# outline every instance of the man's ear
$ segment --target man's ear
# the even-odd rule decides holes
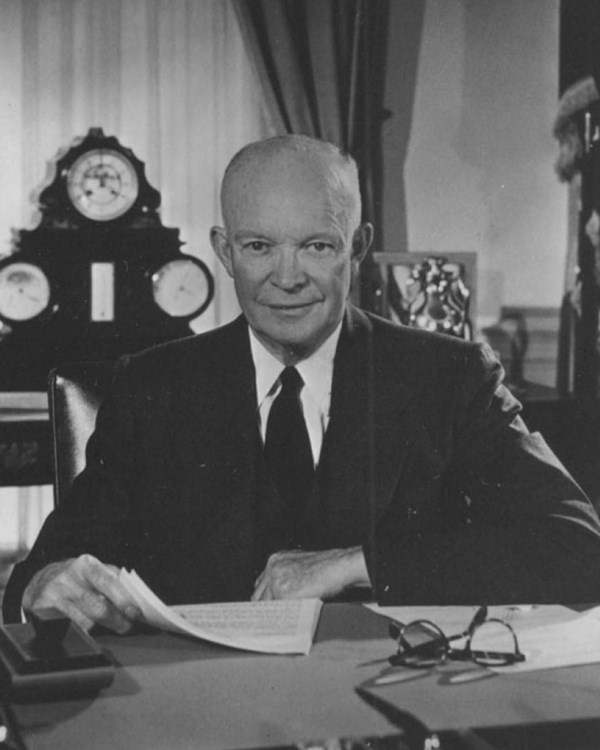
[[[227,237],[227,233],[224,227],[213,226],[210,231],[210,238],[211,244],[215,253],[225,268],[229,276],[233,278],[233,266],[231,254],[231,248]]]
[[[374,234],[374,229],[372,224],[367,222],[360,225],[355,231],[352,242],[352,260],[357,266],[364,258],[368,250],[372,243]]]

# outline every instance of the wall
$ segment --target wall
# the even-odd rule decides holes
[[[558,76],[558,0],[427,0],[419,63],[412,132],[405,172],[407,199],[408,249],[415,251],[475,250],[478,254],[478,321],[481,326],[495,321],[501,305],[558,306],[561,298],[566,250],[567,191],[552,172],[557,147],[550,131],[557,106]],[[393,199],[397,188],[398,163],[394,163],[394,118],[385,125],[384,153],[387,170],[385,177],[384,235],[386,250],[396,250],[394,238],[401,232]],[[402,71],[394,68],[394,47],[391,41],[387,108],[398,111],[402,104],[394,98],[393,76],[402,76]],[[398,20],[398,6],[392,3],[392,27]]]

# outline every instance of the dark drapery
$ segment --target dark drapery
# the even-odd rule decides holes
[[[578,81],[592,75],[596,78],[597,86],[600,86],[600,2],[596,0],[561,0],[560,12],[559,93],[563,94],[565,90]]]
[[[364,221],[370,221],[377,227],[376,242],[382,231],[382,183],[383,177],[381,127],[385,117],[384,96],[390,0],[236,0],[235,5],[246,42],[280,132],[305,134],[331,141],[352,154],[359,164]],[[363,265],[360,283],[360,303],[371,310],[375,307],[372,263],[368,258]]]
[[[565,123],[572,128],[572,137],[577,145],[575,165],[581,176],[580,186],[576,270],[572,268],[572,275],[576,277],[574,289],[568,291],[563,301],[559,347],[558,386],[561,393],[573,393],[576,397],[596,399],[600,391],[600,347],[598,343],[600,312],[600,234],[598,227],[600,212],[600,102],[597,95],[600,88],[600,2],[596,0],[561,0],[560,23],[559,93],[562,94],[560,126],[567,132]]]

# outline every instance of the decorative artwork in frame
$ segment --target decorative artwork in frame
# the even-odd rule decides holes
[[[379,268],[381,277],[380,308],[384,317],[408,325],[472,340],[476,306],[476,262],[477,256],[475,252],[463,252],[433,253],[415,252],[405,253],[383,252],[374,254],[374,261]]]

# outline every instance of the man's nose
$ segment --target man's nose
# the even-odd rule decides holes
[[[281,247],[276,254],[274,265],[271,275],[272,282],[281,288],[286,289],[292,289],[296,287],[301,286],[306,282],[306,275],[302,268],[301,260],[296,248],[292,247]]]

